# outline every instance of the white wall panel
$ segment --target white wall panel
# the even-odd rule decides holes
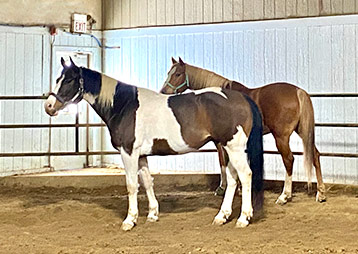
[[[0,72],[1,76],[0,87],[0,95],[31,95],[38,96],[48,92],[50,88],[50,36],[45,28],[26,28],[0,27]],[[0,129],[0,153],[47,152],[49,148],[49,128],[37,128],[35,129]],[[0,124],[34,124],[49,123],[49,116],[44,112],[42,100],[2,100],[0,104]],[[48,157],[5,157],[0,159],[0,176],[47,170]],[[54,48],[63,46],[66,50],[71,47],[80,50],[87,48],[94,48],[100,52],[96,41],[88,36],[76,36],[61,34],[56,37]],[[74,151],[74,129],[52,128],[52,151]],[[52,159],[52,165],[55,169],[64,168],[74,168],[74,162],[79,158],[62,158],[58,157]],[[75,123],[74,116],[64,115],[57,118],[52,119],[52,123]],[[80,148],[84,152],[85,144],[85,129],[81,129]],[[94,68],[99,69],[100,63],[100,54],[94,57]],[[61,160],[61,167],[54,162]],[[55,72],[53,79],[59,73]],[[83,162],[76,165],[83,166]],[[84,123],[84,118],[79,119]],[[91,120],[95,119],[91,115]]]
[[[0,83],[0,95],[41,95],[43,90],[43,57],[46,52],[43,52],[43,44],[45,40],[45,29],[33,29],[0,27],[0,54],[1,64],[0,71],[2,79]],[[40,152],[46,149],[43,145],[42,140],[46,134],[46,130],[16,129],[0,129],[0,152]],[[43,123],[43,119],[39,111],[43,111],[42,102],[35,101],[0,101],[1,124]],[[0,175],[12,174],[25,172],[29,170],[43,168],[46,162],[46,158],[37,157],[27,158],[16,157],[18,158],[0,158]]]
[[[112,57],[119,50],[105,50],[105,72],[120,79],[124,77],[133,84],[158,91],[164,81],[171,63],[170,56],[182,57],[185,62],[212,70],[231,79],[242,82],[250,87],[257,87],[271,82],[280,81],[292,82],[312,93],[356,92],[358,79],[356,69],[358,62],[357,46],[358,16],[343,16],[339,17],[314,18],[295,20],[288,20],[188,26],[182,27],[163,27],[109,31],[104,32],[108,44],[121,44],[121,60]],[[358,114],[358,99],[326,98],[313,98],[316,122],[357,122]],[[190,154],[181,156],[153,157],[150,161],[152,169],[218,172],[219,168],[216,154]],[[323,152],[358,152],[357,130],[316,127],[316,140],[318,149]],[[357,159],[322,157],[321,162],[325,181],[341,183],[358,183]],[[265,155],[266,179],[283,179],[285,170],[279,155]],[[296,156],[294,171],[295,180],[306,180],[300,156]],[[219,5],[212,12],[213,21],[223,15],[223,10],[228,9],[219,0],[212,5]],[[303,151],[297,135],[292,135],[290,144],[294,151]],[[270,150],[276,149],[273,138],[269,135],[264,138],[265,149]],[[297,7],[297,13],[308,6],[290,6],[292,13]],[[232,1],[233,6],[246,5],[248,1]],[[209,17],[208,10],[204,7],[204,18]],[[267,9],[270,1],[265,1],[265,9]],[[126,66],[130,66],[137,71],[128,70]],[[142,52],[146,45],[147,53]],[[262,14],[268,16],[268,10]],[[179,0],[174,3],[179,6]]]

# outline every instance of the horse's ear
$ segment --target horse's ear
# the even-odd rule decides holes
[[[64,68],[67,67],[65,61],[63,57],[61,57],[61,64]]]
[[[174,58],[173,56],[171,59],[172,60],[172,64],[176,64],[177,62]]]
[[[76,65],[73,61],[71,57],[68,58],[70,58],[71,66],[72,67],[78,67]]]
[[[181,58],[179,56],[179,61],[180,65],[185,65],[185,64]]]

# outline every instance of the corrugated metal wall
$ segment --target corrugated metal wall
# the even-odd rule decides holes
[[[358,37],[358,16],[349,16],[238,23],[207,25],[151,28],[108,31],[104,33],[108,44],[120,44],[121,50],[106,50],[104,71],[108,74],[123,81],[158,91],[166,78],[166,74],[171,64],[170,56],[181,57],[189,63],[212,70],[228,78],[240,81],[250,87],[257,87],[270,82],[285,81],[294,83],[310,92],[357,92],[358,75],[356,71],[358,63],[357,41]],[[189,154],[182,156],[154,157],[150,159],[151,169],[179,170],[192,170],[217,173],[219,169],[216,154]],[[357,99],[327,98],[313,98],[317,122],[358,122]],[[316,128],[316,133],[317,146],[323,152],[353,152],[358,152],[357,129]],[[325,157],[321,159],[324,178],[327,182],[340,183],[358,183],[357,159]],[[284,179],[284,168],[280,157],[276,155],[266,155],[265,160],[266,179]],[[304,172],[301,168],[302,164],[300,156],[296,156],[294,180],[305,180]],[[265,149],[271,150],[275,149],[272,136],[265,136]],[[294,151],[302,151],[300,143],[294,135],[291,139],[291,146]],[[117,162],[118,158],[109,157],[108,162]]]
[[[49,83],[49,78],[46,74],[49,69],[48,61],[44,62],[44,56],[50,52],[44,50],[44,44],[48,43],[48,38],[45,34],[45,29],[17,29],[0,27],[0,32],[0,90],[0,94],[5,95],[41,95],[46,89],[46,83]],[[1,143],[0,152],[9,152],[27,151],[35,152],[46,151],[48,138],[48,130],[40,129],[33,130],[29,129],[5,129],[1,131]],[[42,103],[38,101],[0,101],[1,113],[1,123],[5,124],[20,123],[47,123],[49,119],[42,114],[43,108]],[[37,169],[46,165],[46,158],[0,158],[0,166],[1,170],[0,175],[9,174],[28,169]]]
[[[254,0],[104,0],[104,29],[111,29],[150,26],[211,23],[256,20],[276,19],[300,17],[319,16],[350,14],[358,13],[358,4],[356,0]]]
[[[49,91],[50,79],[50,54],[51,48],[50,41],[50,37],[46,29],[38,28],[28,28],[0,27],[0,95],[41,95]],[[42,129],[0,129],[0,153],[21,152],[47,152],[49,144],[49,129],[44,128]],[[18,124],[41,123],[49,123],[49,118],[45,113],[43,109],[43,101],[39,100],[6,100],[0,102],[1,124]],[[7,158],[0,158],[0,176],[28,172],[41,171],[45,169],[48,164],[47,157],[11,157]],[[59,47],[65,48],[71,46],[79,49],[88,48],[94,48],[99,49],[97,44],[92,38],[83,36],[81,37],[75,36],[61,35],[56,37],[54,48]],[[65,129],[60,130],[52,129],[52,151],[60,151],[73,148],[74,137],[73,130]],[[100,56],[96,54],[94,68],[99,69],[101,61]],[[52,121],[54,122],[65,122],[70,119],[64,117]],[[73,168],[75,165],[67,163],[63,168]],[[83,130],[81,136],[82,145],[85,142]],[[52,158],[52,164],[56,166],[56,158]],[[75,123],[71,115],[71,123]],[[54,77],[58,74],[54,72]],[[56,147],[60,145],[61,149]]]

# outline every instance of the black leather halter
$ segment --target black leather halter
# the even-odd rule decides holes
[[[69,104],[76,104],[82,100],[84,92],[84,80],[82,76],[82,69],[80,66],[80,75],[79,84],[80,84],[78,92],[75,95],[71,100],[66,102],[62,97],[58,95],[53,92],[50,92],[49,95],[50,96],[52,95],[53,96],[61,103],[62,103],[64,108],[66,106]]]

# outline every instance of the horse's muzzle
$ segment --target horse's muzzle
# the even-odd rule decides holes
[[[164,87],[160,90],[161,95],[162,94],[173,94],[171,93],[170,92],[170,90],[169,92],[166,86]]]
[[[44,107],[47,114],[51,116],[56,116],[58,114],[58,110],[55,108],[54,103],[50,102],[52,101],[47,100],[44,104]]]

